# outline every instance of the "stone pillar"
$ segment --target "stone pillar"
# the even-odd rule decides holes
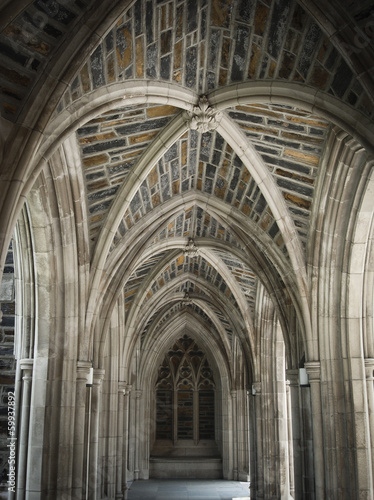
[[[25,359],[20,361],[20,368],[23,372],[22,383],[22,397],[18,443],[18,455],[17,478],[17,494],[16,498],[22,500],[25,498],[27,464],[28,444],[31,394],[32,381],[33,359]],[[10,492],[9,499],[14,498],[14,494]]]
[[[88,390],[87,386],[90,369],[92,365],[90,362],[78,361],[77,366],[76,387],[75,410],[74,441],[73,473],[72,484],[72,499],[81,499],[85,491],[84,482],[86,476],[85,469],[87,457],[86,452],[87,440],[86,417],[86,410],[87,394]]]
[[[263,459],[263,448],[262,450],[263,443],[262,420],[261,393],[262,386],[261,382],[255,382],[252,387],[255,398],[255,417],[256,453],[256,467],[255,490],[255,494],[254,498],[259,499],[264,498],[264,482]]]
[[[193,432],[194,444],[198,446],[199,438],[199,431],[200,433],[199,426],[199,391],[194,389],[193,394]]]
[[[237,421],[238,423],[237,428],[238,470],[238,481],[248,481],[249,473],[249,453],[248,448],[249,444],[248,423],[248,399],[247,390],[240,389],[242,390],[237,391]]]
[[[248,403],[248,438],[249,470],[250,492],[250,498],[256,498],[256,428],[256,424],[254,388],[250,387],[249,386],[247,391]]]
[[[291,496],[298,499],[303,497],[302,476],[302,458],[300,444],[301,437],[300,424],[300,410],[299,387],[299,374],[298,370],[287,370],[286,374],[287,380],[287,395],[288,417],[289,447],[290,471],[290,492]]]
[[[324,454],[323,429],[322,408],[321,393],[320,362],[318,361],[304,363],[308,375],[311,391],[311,402],[312,418],[313,440],[314,469],[315,481],[315,497],[319,500],[325,500],[325,477]]]
[[[292,419],[292,410],[290,388],[290,382],[286,379],[286,402],[287,420],[288,452],[288,470],[289,492],[290,495],[293,499],[295,495],[294,467],[294,459],[293,442]]]
[[[135,390],[135,410],[136,420],[135,424],[136,428],[135,451],[135,461],[134,480],[139,480],[140,464],[140,459],[139,455],[141,442],[140,435],[142,428],[140,414],[140,406],[142,394],[142,390]]]
[[[89,464],[89,481],[88,488],[89,500],[95,500],[99,499],[98,491],[99,475],[101,472],[99,465],[99,427],[101,403],[101,383],[104,377],[105,370],[100,369],[94,369],[92,393],[91,396],[91,404],[90,427],[89,431],[90,433]]]
[[[247,479],[250,483],[250,487],[251,487],[253,479],[252,457],[253,455],[251,445],[252,440],[252,436],[251,427],[252,429],[251,420],[252,393],[251,388],[247,387],[246,392],[246,427],[247,425],[246,434],[247,432],[246,439],[247,449],[248,471],[248,479]]]
[[[373,377],[374,373],[374,358],[366,358],[365,361],[366,383],[367,385],[367,395],[368,403],[367,401],[368,413],[369,427],[370,437],[371,459],[371,464],[372,470],[371,469],[372,478],[372,482],[374,479],[374,385],[373,387],[374,379]]]
[[[233,480],[238,480],[238,444],[237,421],[237,391],[231,391],[232,413],[232,432],[233,438],[232,436],[233,454]]]
[[[117,430],[117,439],[116,476],[116,498],[123,499],[124,497],[122,487],[123,461],[123,455],[124,419],[124,397],[126,393],[126,382],[118,382],[118,407]]]
[[[123,408],[123,448],[122,471],[122,486],[123,498],[127,500],[128,492],[128,488],[127,484],[128,476],[128,460],[129,438],[129,427],[128,429],[129,421],[129,399],[132,386],[127,384],[123,393],[124,397]]]

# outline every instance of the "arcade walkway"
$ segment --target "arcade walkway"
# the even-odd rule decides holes
[[[220,480],[205,480],[181,479],[179,480],[155,480],[139,481],[133,482],[130,488],[128,496],[128,500],[230,500],[234,499],[249,500],[249,494],[248,483],[243,482]]]

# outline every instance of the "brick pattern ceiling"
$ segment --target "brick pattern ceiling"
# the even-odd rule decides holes
[[[182,237],[193,238],[197,237],[212,238],[219,241],[228,243],[234,247],[239,247],[239,244],[233,236],[229,229],[222,224],[213,216],[206,212],[206,210],[197,204],[188,207],[169,220],[166,225],[162,228],[154,239],[152,244],[156,244],[164,241],[170,238]]]
[[[365,113],[370,113],[369,101],[363,89],[344,60],[321,30],[296,1],[280,0],[276,2],[220,0],[207,1],[203,0],[173,1],[139,0],[107,35],[104,41],[97,48],[75,79],[60,105],[60,109],[93,90],[117,81],[133,79],[160,80],[178,83],[194,90],[200,95],[214,89],[235,83],[253,80],[273,80],[299,82],[338,97]]]
[[[110,227],[110,258],[130,241],[143,237],[143,248],[153,248],[153,252],[131,269],[124,288],[125,314],[129,319],[135,307],[146,307],[158,295],[165,297],[150,313],[143,326],[144,332],[153,327],[156,317],[158,327],[187,307],[214,329],[221,324],[229,339],[237,327],[236,314],[249,315],[254,322],[259,275],[251,259],[253,241],[261,251],[265,264],[273,255],[285,268],[277,275],[280,281],[289,273],[290,257],[284,232],[274,211],[274,199],[282,204],[305,260],[308,246],[308,233],[319,172],[331,126],[325,118],[298,108],[285,105],[270,99],[230,104],[222,112],[227,122],[244,140],[272,186],[266,191],[233,143],[225,139],[221,129],[202,132],[188,128],[157,158],[148,162],[146,175],[129,198],[123,199],[116,226]],[[373,108],[356,75],[323,31],[295,0],[137,0],[109,30],[82,64],[55,111],[56,119],[68,110],[108,87],[130,82],[152,82],[179,87],[200,96],[238,84],[259,82],[298,83],[314,92],[325,93],[372,118]],[[85,182],[92,261],[101,247],[98,243],[116,203],[138,175],[137,167],[157,143],[160,134],[166,133],[186,111],[148,97],[144,102],[129,103],[124,96],[123,105],[98,115],[80,127],[75,134]],[[3,115],[9,120],[16,121],[36,83],[62,45],[80,24],[90,4],[89,0],[49,1],[33,0],[0,34],[0,103]],[[362,24],[371,11],[368,2],[347,2],[345,6],[353,21]],[[189,240],[200,249],[209,248],[203,253],[190,254],[183,249]],[[160,224],[147,234],[147,229],[158,217]],[[196,302],[201,299],[207,304],[205,312]],[[187,293],[194,298],[188,304],[182,295]],[[279,198],[269,199],[269,192],[276,192]],[[218,247],[212,250],[212,240]]]
[[[123,81],[140,80],[173,82],[202,94],[239,82],[261,80],[300,82],[338,97],[350,105],[367,111],[365,93],[342,58],[321,31],[296,2],[282,0],[278,2],[192,1],[149,1],[138,0],[116,24],[82,67],[59,106],[58,113],[85,95],[104,86]],[[186,280],[176,286],[180,296],[186,293],[207,299],[203,283],[214,288],[226,303],[226,309],[210,303],[208,309],[230,338],[235,327],[227,311],[240,308],[234,296],[242,295],[248,313],[254,320],[258,277],[250,263],[232,255],[229,248],[240,248],[245,253],[245,242],[234,228],[212,210],[211,202],[246,221],[246,232],[255,231],[258,237],[288,258],[284,237],[265,194],[233,146],[216,130],[200,132],[186,128],[185,133],[171,145],[163,155],[148,166],[148,173],[128,202],[114,236],[110,251],[118,250],[131,235],[144,230],[144,221],[174,199],[182,206],[163,221],[146,245],[155,247],[156,255],[138,266],[127,281],[124,292],[126,314],[130,319],[132,308],[139,305],[146,311],[147,304],[185,276]],[[225,115],[241,132],[272,178],[284,201],[302,248],[306,248],[314,194],[320,164],[330,128],[329,122],[304,110],[272,102],[251,103],[224,109]],[[153,103],[148,98],[147,103],[123,106],[98,116],[81,127],[76,134],[82,160],[87,192],[91,246],[93,252],[112,205],[139,163],[163,130],[184,111],[174,106]],[[228,245],[228,251],[216,250],[212,261],[207,255],[189,256],[183,253],[168,262],[168,250],[157,252],[158,245],[181,238],[209,239]],[[181,312],[173,300],[165,313],[164,320]],[[196,199],[186,204],[183,199],[196,195]],[[157,266],[166,259],[167,263],[161,270]],[[227,276],[217,271],[224,268]],[[154,320],[149,319],[146,331]],[[199,279],[195,284],[192,275]]]
[[[6,26],[0,34],[0,90],[1,112],[8,120],[16,120],[24,103],[32,90],[36,82],[56,53],[59,48],[79,25],[89,5],[89,0],[70,0],[66,2],[35,0],[28,5],[11,23]]]
[[[114,82],[132,79],[159,79],[178,83],[196,90],[200,95],[212,89],[247,80],[269,79],[301,82],[338,97],[365,113],[371,113],[370,101],[348,66],[321,30],[296,1],[282,0],[275,2],[255,0],[248,1],[220,0],[181,1],[138,0],[109,32],[80,71],[60,104],[60,109],[95,89]],[[34,0],[0,32],[0,91],[1,111],[9,120],[16,120],[35,83],[72,32],[76,31],[90,5],[89,0],[48,0]],[[346,16],[359,25],[364,25],[373,10],[369,2],[346,2]]]

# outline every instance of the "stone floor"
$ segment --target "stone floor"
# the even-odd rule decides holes
[[[136,481],[132,483],[128,494],[128,500],[232,500],[236,499],[245,500],[249,500],[249,494],[248,483],[243,482],[220,480],[196,480],[188,479],[172,480],[162,479],[152,480]]]

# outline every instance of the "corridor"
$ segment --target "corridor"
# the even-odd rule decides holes
[[[191,479],[169,480],[151,480],[137,481],[131,484],[128,496],[128,500],[222,500],[230,500],[234,499],[249,500],[249,483],[244,482],[221,480],[195,480]]]

